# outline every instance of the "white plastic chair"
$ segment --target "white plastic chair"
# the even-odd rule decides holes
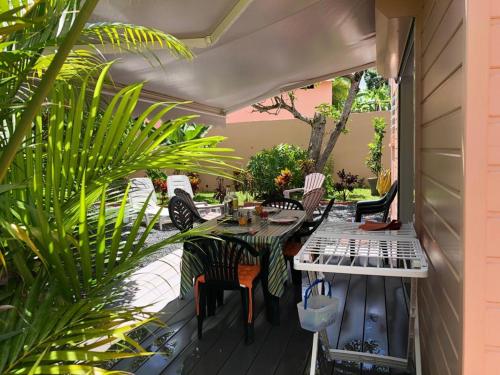
[[[159,206],[153,184],[150,178],[146,177],[144,178],[134,178],[130,179],[130,184],[131,184],[128,197],[133,210],[139,212],[142,208],[150,195],[151,196],[144,214],[146,225],[148,225],[152,219],[158,212],[161,209],[160,215],[158,219],[158,223],[161,230],[163,224],[172,223],[169,217],[168,208]]]
[[[296,192],[302,192],[304,195],[310,191],[314,189],[321,188],[325,179],[324,175],[320,173],[313,173],[306,175],[304,184],[303,188],[290,189],[283,192],[284,198],[290,198],[290,194]]]
[[[179,188],[185,191],[192,197],[193,199],[194,195],[188,176],[184,175],[171,175],[167,177],[167,179],[168,197],[171,198],[175,196],[175,189]]]
[[[183,190],[189,194],[192,199],[194,195],[188,176],[184,175],[171,175],[167,177],[167,185],[168,197],[171,198],[175,196],[175,189],[179,188]],[[203,208],[209,205],[205,202],[195,202],[195,206],[198,208]]]

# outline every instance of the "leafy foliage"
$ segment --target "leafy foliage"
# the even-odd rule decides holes
[[[359,93],[353,106],[353,111],[358,112],[369,112],[390,110],[391,102],[389,89],[388,85],[371,90],[365,90]]]
[[[332,105],[340,112],[342,111],[344,104],[348,96],[349,90],[351,84],[350,80],[345,77],[337,77],[332,80]]]
[[[0,55],[0,155],[1,161],[0,184],[0,374],[107,373],[98,366],[107,360],[150,355],[126,334],[131,330],[154,321],[152,316],[123,303],[124,293],[121,283],[145,257],[167,244],[183,240],[181,235],[147,246],[146,239],[158,217],[153,219],[143,231],[139,231],[146,206],[132,215],[127,206],[128,187],[122,179],[135,171],[150,168],[165,168],[219,174],[227,168],[223,155],[228,150],[216,147],[221,138],[213,137],[172,144],[162,143],[195,117],[187,116],[163,122],[162,117],[176,107],[176,103],[158,103],[149,107],[137,118],[132,118],[143,84],[132,84],[105,101],[102,92],[110,67],[95,51],[93,37],[102,29],[102,42],[120,48],[137,51],[160,39],[175,56],[191,57],[190,52],[174,38],[161,32],[115,24],[85,25],[97,1],[59,0],[1,2]],[[74,51],[75,43],[87,43],[86,52]],[[99,348],[117,342],[115,350],[104,352]]]
[[[201,177],[200,179],[199,173],[192,172],[188,172],[187,175],[192,189],[194,194],[196,194],[199,189],[199,186],[201,182]]]
[[[220,176],[216,178],[217,184],[216,190],[211,198],[215,200],[219,203],[223,203],[227,192],[227,188],[225,186],[224,182],[224,178]]]
[[[352,192],[356,188],[359,183],[359,176],[350,173],[343,169],[339,171],[338,170],[337,175],[339,179],[334,185],[335,190],[341,195],[343,201],[347,201],[347,192]]]
[[[166,138],[162,143],[166,145],[171,145],[184,142],[200,139],[204,137],[208,133],[210,126],[190,122],[181,125]],[[156,168],[154,169],[149,169],[146,171],[148,176],[152,179],[167,179],[167,174],[160,169]]]
[[[253,176],[249,170],[238,170],[233,172],[234,178],[234,187],[236,191],[248,192],[253,191],[253,188],[254,180]],[[218,186],[217,191],[218,194],[220,190],[219,188],[222,186]]]
[[[374,175],[374,176],[378,176],[382,170],[382,161],[383,141],[386,131],[385,132],[386,124],[385,119],[381,117],[377,117],[372,120],[374,131],[374,137],[372,142],[368,144],[369,153],[365,161],[366,165]]]
[[[275,183],[275,179],[284,169],[288,169],[291,174],[291,178],[287,188],[302,187],[304,182],[304,175],[301,170],[300,166],[302,160],[308,159],[307,152],[296,145],[280,144],[268,150],[264,150],[256,154],[250,158],[247,168],[253,177],[253,192],[262,197],[269,196],[275,194],[279,194],[279,189]]]
[[[275,184],[281,193],[287,188],[291,180],[292,176],[291,172],[288,168],[284,168],[286,169],[281,170],[279,175],[274,179],[275,183]]]
[[[368,112],[390,110],[391,104],[390,89],[387,80],[380,76],[378,74],[375,69],[369,69],[365,71],[364,79],[366,84],[366,89],[359,92],[353,105],[353,112]]]
[[[368,90],[372,90],[380,88],[388,85],[388,81],[377,73],[376,69],[370,68],[365,71],[364,80],[366,84]]]

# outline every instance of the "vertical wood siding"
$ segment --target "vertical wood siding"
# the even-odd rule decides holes
[[[486,46],[489,50],[489,92],[486,96],[489,98],[488,107],[487,150],[487,162],[485,183],[486,193],[486,242],[487,246],[483,254],[486,266],[485,283],[485,299],[483,303],[485,307],[485,322],[480,326],[487,327],[484,350],[486,361],[485,369],[488,374],[498,373],[500,364],[500,224],[500,1],[490,1],[489,42]]]
[[[421,317],[421,328],[424,374],[456,375],[461,373],[463,309],[463,245],[463,149],[462,145],[464,118],[463,114],[465,41],[463,28],[464,0],[424,0],[423,18],[419,24],[420,52],[416,62],[420,64],[420,107],[421,111],[420,138],[420,148],[417,152],[420,159],[418,164],[420,185],[419,192],[421,238],[430,259],[430,277],[421,283],[419,304]]]

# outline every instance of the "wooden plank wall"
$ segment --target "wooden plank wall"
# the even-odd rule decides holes
[[[489,54],[490,58],[489,65],[489,102],[487,139],[487,201],[486,238],[487,245],[486,250],[486,320],[485,325],[491,329],[487,333],[485,345],[486,359],[486,372],[493,373],[500,370],[498,368],[500,361],[500,290],[499,286],[500,282],[500,47],[500,1],[491,1],[489,27]]]
[[[423,15],[417,24],[417,64],[420,64],[417,78],[420,84],[418,97],[420,112],[419,144],[417,170],[419,184],[417,200],[419,204],[419,221],[422,241],[430,258],[430,274],[428,279],[421,283],[419,299],[424,374],[455,375],[461,373],[462,332],[463,318],[463,185],[463,148],[462,144],[464,116],[463,106],[464,84],[464,56],[465,42],[463,26],[465,1],[461,0],[423,0]]]

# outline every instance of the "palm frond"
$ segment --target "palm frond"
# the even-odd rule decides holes
[[[86,373],[91,368],[97,373],[106,373],[107,371],[99,367],[103,361],[149,355],[153,354],[146,351],[126,333],[146,324],[155,323],[159,324],[155,319],[136,308],[116,307],[106,307],[106,300],[96,296],[74,303],[64,302],[57,298],[57,291],[47,283],[49,274],[42,273],[30,288],[24,291],[26,298],[22,300],[15,296],[12,300],[16,307],[1,311],[0,327],[3,335],[0,339],[0,373],[5,374],[43,374],[66,373]],[[122,350],[103,351],[101,346],[123,341]],[[18,285],[18,290],[24,286]]]
[[[119,50],[135,51],[140,50],[150,50],[153,48],[161,48],[169,51],[176,56],[189,59],[193,57],[193,55],[189,48],[173,36],[156,29],[140,26],[121,23],[94,23],[86,26],[81,35],[81,43],[87,45],[93,45],[99,48],[99,46],[110,45]]]

